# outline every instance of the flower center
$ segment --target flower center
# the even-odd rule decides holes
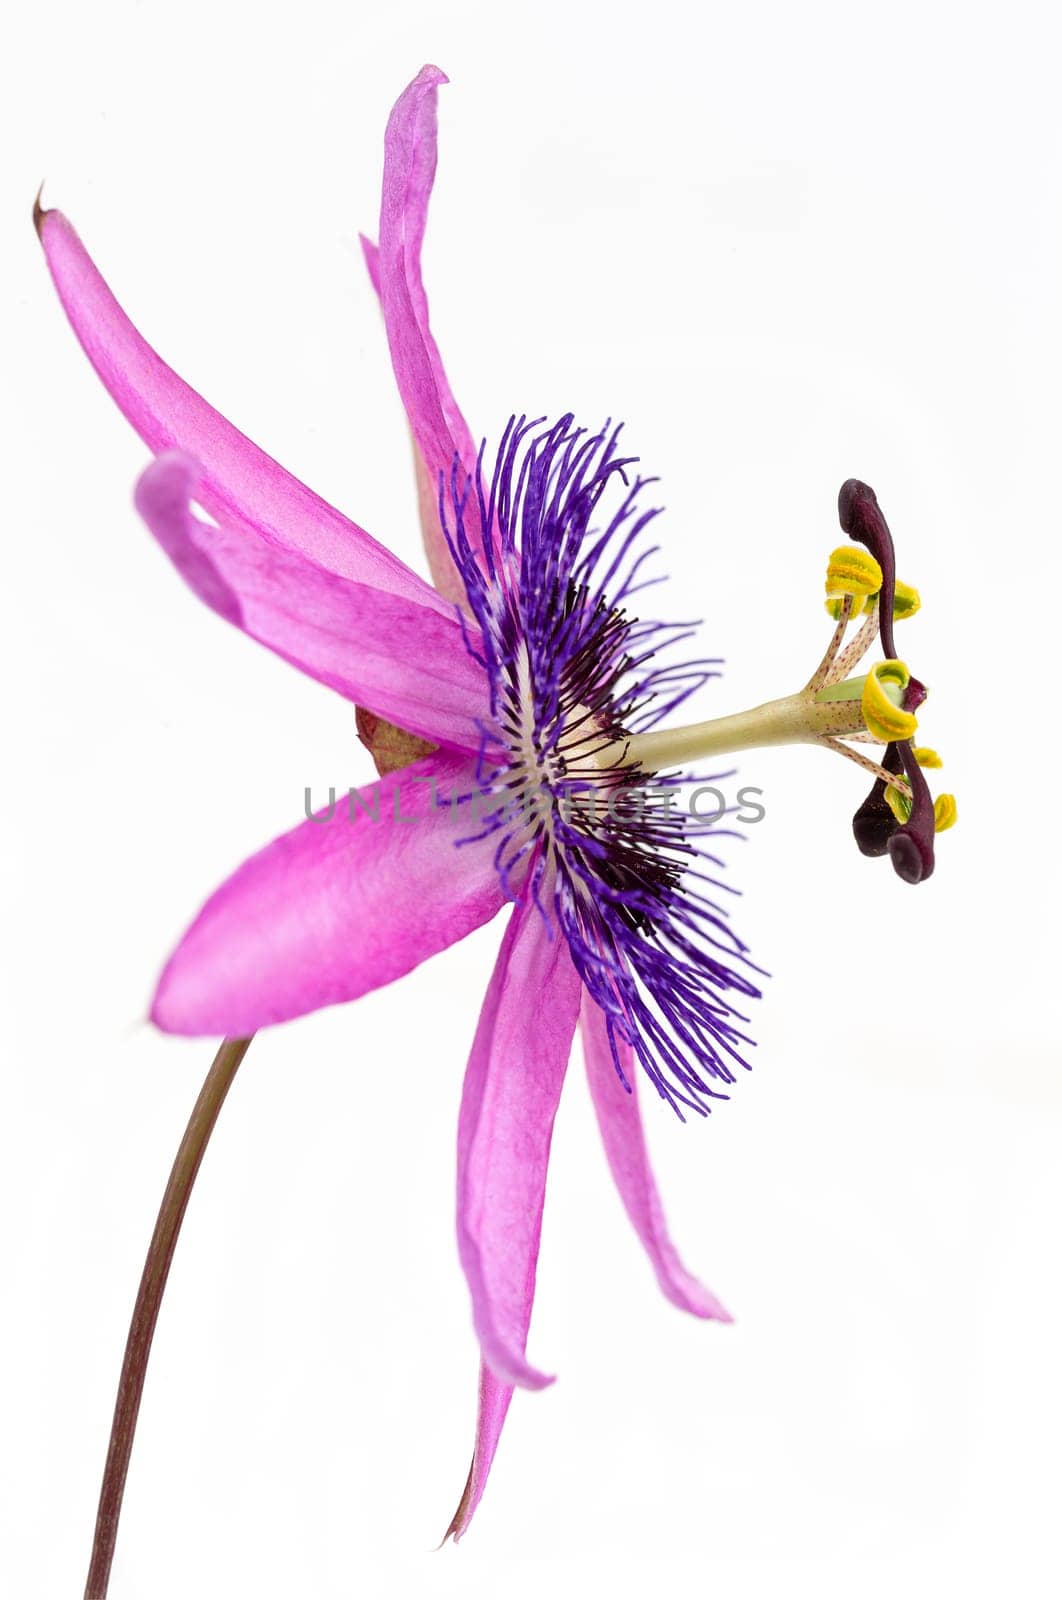
[[[481,467],[468,491],[441,500],[442,517],[478,631],[467,644],[488,675],[491,715],[482,727],[477,777],[488,807],[481,826],[497,837],[495,863],[508,894],[532,894],[550,925],[562,931],[584,985],[605,1014],[610,1038],[627,1042],[663,1098],[703,1113],[733,1080],[748,1041],[733,999],[758,995],[748,954],[705,887],[725,888],[698,868],[696,838],[706,826],[673,806],[678,780],[648,781],[628,746],[716,673],[718,661],[668,662],[668,648],[690,637],[691,627],[644,621],[628,613],[629,600],[646,585],[641,537],[656,514],[637,505],[645,480],[626,476],[632,461],[617,454],[618,429],[587,436],[566,417],[549,429],[514,420],[506,431],[489,484]],[[595,527],[605,490],[622,484],[618,506]]]

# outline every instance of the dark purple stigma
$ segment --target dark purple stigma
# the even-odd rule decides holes
[[[886,782],[879,778],[874,783],[868,795],[853,817],[852,823],[853,833],[860,852],[867,856],[876,857],[888,854],[889,842],[900,826],[885,797]],[[888,772],[898,775],[903,770],[898,744],[889,744],[885,750],[881,764]]]
[[[903,696],[902,709],[912,714],[917,711],[927,698],[928,692],[925,686],[917,679],[912,676],[909,680]]]
[[[890,855],[896,874],[906,883],[919,883],[933,874],[935,821],[932,797],[909,740],[887,745],[881,764],[885,770],[898,775],[902,767],[912,792],[912,811],[906,823],[899,825],[885,798],[886,782],[878,778],[852,820],[853,833],[861,853],[870,856]],[[850,479],[842,485],[838,498],[839,521],[843,531],[868,549],[882,569],[882,584],[879,596],[879,630],[886,657],[896,659],[893,629],[893,610],[895,590],[895,557],[892,536],[873,490],[860,480]],[[926,700],[926,687],[912,676],[905,692],[902,709],[913,713]]]
[[[935,863],[934,851],[935,819],[933,802],[926,780],[915,758],[912,743],[908,739],[897,746],[912,793],[912,810],[907,822],[898,827],[888,840],[887,848],[895,871],[904,881],[912,884],[923,881],[932,875]]]
[[[875,780],[869,794],[853,816],[852,827],[857,846],[864,855],[877,857],[889,853],[895,871],[906,883],[918,883],[932,875],[935,863],[934,849],[935,819],[933,803],[928,786],[915,757],[910,740],[887,745],[881,763],[888,772],[898,774],[902,768],[912,791],[912,810],[906,823],[899,824],[885,797],[886,783],[881,779]]]
[[[873,490],[860,480],[850,479],[843,484],[838,497],[839,522],[845,533],[866,547],[881,567],[882,583],[879,599],[879,618],[880,634],[886,657],[896,659],[893,631],[893,611],[895,587],[895,557],[892,537]]]

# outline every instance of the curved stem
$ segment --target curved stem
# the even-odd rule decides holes
[[[166,1282],[187,1205],[205,1150],[234,1077],[252,1040],[248,1039],[224,1040],[217,1052],[194,1107],[171,1172],[147,1254],[127,1338],[98,1507],[92,1553],[84,1600],[106,1600],[123,1496],[150,1351]]]

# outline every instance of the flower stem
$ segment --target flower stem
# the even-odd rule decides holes
[[[91,1559],[84,1600],[106,1600],[124,1490],[153,1337],[173,1255],[189,1199],[204,1154],[222,1106],[251,1041],[249,1037],[222,1041],[199,1095],[174,1162],[148,1250],[128,1334],[100,1494]]]

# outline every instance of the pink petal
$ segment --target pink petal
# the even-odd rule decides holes
[[[465,1079],[458,1131],[457,1231],[460,1256],[471,1289],[474,1323],[485,1362],[500,1381],[539,1389],[553,1380],[527,1364],[524,1355],[533,1299],[550,1142],[579,1007],[580,983],[563,938],[547,925],[531,897],[514,908],[483,1007]]]
[[[393,107],[386,133],[379,251],[363,240],[368,268],[381,299],[396,378],[418,451],[418,494],[429,564],[440,591],[461,602],[465,594],[440,528],[437,505],[439,474],[449,486],[455,454],[466,474],[474,473],[477,453],[472,437],[451,389],[430,327],[428,305],[421,274],[421,252],[436,164],[436,124],[437,86],[448,81],[438,68],[426,65]],[[471,503],[466,516],[474,518],[475,508]]]
[[[146,469],[136,488],[136,507],[186,582],[207,605],[259,642],[341,694],[421,737],[472,753],[480,747],[476,719],[488,715],[489,701],[485,673],[469,654],[459,623],[400,595],[381,591],[330,572],[292,549],[276,545],[230,515],[217,527],[195,515],[191,502],[200,498],[198,465],[185,455],[163,454]]]
[[[158,357],[122,311],[66,217],[54,210],[38,213],[37,224],[47,262],[73,329],[103,383],[123,413],[154,454],[178,448],[196,457],[205,469],[199,497],[206,510],[220,521],[231,514],[265,532],[270,538],[347,577],[443,610],[443,604],[423,581],[379,543],[299,482],[217,413]]]
[[[421,275],[421,253],[437,159],[437,87],[449,81],[439,68],[425,66],[396,102],[387,125],[380,228],[379,286],[399,383],[415,433],[430,466],[448,469],[455,449],[466,466],[471,466],[476,454],[471,435],[451,390],[430,328],[428,302]]]
[[[466,807],[448,808],[446,797],[473,789],[473,766],[454,757],[437,754],[357,792],[361,803],[351,823],[344,791],[329,821],[321,811],[249,859],[208,901],[183,938],[163,972],[152,1008],[152,1020],[166,1032],[244,1037],[265,1026],[355,998],[396,979],[491,919],[504,901],[493,859],[496,839],[459,844],[471,831]]]
[[[464,585],[453,559],[442,528],[439,511],[439,492],[437,479],[433,480],[425,464],[423,456],[414,436],[412,445],[418,512],[425,552],[433,582],[438,592],[455,603],[463,605],[467,603]],[[379,252],[378,247],[362,234],[360,240],[368,272],[377,296],[381,295]],[[436,375],[439,384],[449,390],[441,364]]]
[[[471,1467],[459,1505],[442,1541],[452,1537],[456,1544],[466,1532],[483,1494],[514,1389],[495,1377],[485,1362],[481,1362],[480,1371],[476,1439]]]
[[[379,254],[378,246],[364,234],[359,234],[359,238],[367,271],[373,288],[378,298],[381,298],[381,288]]]
[[[608,1162],[627,1214],[653,1265],[661,1290],[674,1304],[696,1316],[728,1322],[733,1319],[716,1297],[685,1269],[667,1233],[666,1222],[650,1166],[637,1098],[637,1068],[630,1046],[617,1037],[616,1044],[622,1069],[631,1090],[627,1092],[616,1071],[603,1012],[587,993],[583,996],[580,1021],[589,1085]]]

